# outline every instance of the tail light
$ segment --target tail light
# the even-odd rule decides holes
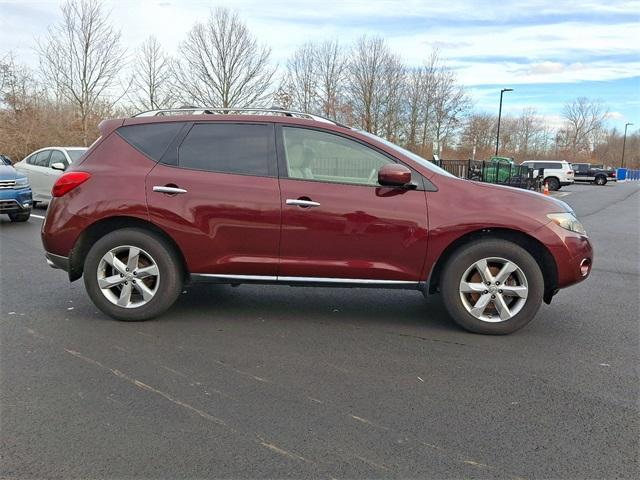
[[[52,189],[52,197],[61,197],[63,196],[90,178],[90,174],[86,172],[68,172],[59,177]]]
[[[574,173],[574,171],[573,170],[569,170],[568,172],[567,170],[567,175],[573,175]]]

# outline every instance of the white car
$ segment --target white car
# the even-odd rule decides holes
[[[561,160],[526,160],[522,165],[531,167],[534,171],[534,176],[538,176],[539,169],[543,169],[544,177],[544,181],[548,186],[549,190],[555,191],[560,189],[563,186],[574,184],[574,172],[572,167],[567,161]]]
[[[84,147],[46,147],[32,153],[21,161],[14,164],[14,168],[27,176],[29,179],[33,193],[33,205],[39,202],[49,202],[51,199],[51,190],[54,184],[57,179],[71,163],[78,160],[85,152],[88,149]]]

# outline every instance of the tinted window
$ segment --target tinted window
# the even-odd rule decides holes
[[[380,167],[393,161],[384,155],[364,145],[337,135],[308,129],[283,127],[283,137],[288,177],[292,178],[323,181],[327,182],[377,185],[377,173]]]
[[[264,176],[269,176],[269,164],[273,165],[275,161],[275,150],[273,128],[272,124],[246,124],[213,123],[209,124],[196,124],[189,132],[179,148],[178,153],[178,163],[180,167],[226,173],[244,174]]]
[[[45,150],[38,153],[32,155],[28,158],[27,163],[36,166],[41,166],[48,167],[48,161],[51,150]]]
[[[49,165],[51,165],[54,163],[62,163],[65,165],[65,169],[68,165],[68,162],[66,157],[62,152],[57,150],[53,150],[50,157],[49,161]]]
[[[125,126],[118,129],[118,134],[133,146],[155,161],[159,161],[166,149],[182,127],[183,123],[174,122],[169,123],[155,123]]]

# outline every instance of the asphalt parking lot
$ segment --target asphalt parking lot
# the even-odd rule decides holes
[[[550,478],[638,478],[639,403],[640,185],[627,183],[602,187],[579,185],[562,188],[562,199],[573,206],[593,240],[597,256],[590,279],[559,294],[528,327],[508,337],[492,337],[466,333],[447,320],[438,298],[427,302],[418,292],[252,286],[195,286],[186,290],[176,306],[159,320],[143,323],[119,323],[97,312],[80,282],[69,284],[64,273],[50,269],[44,261],[39,232],[42,220],[34,217],[25,224],[0,223],[0,388],[1,478]]]

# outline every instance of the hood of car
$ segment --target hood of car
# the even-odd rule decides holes
[[[549,213],[556,213],[569,212],[573,213],[573,209],[565,202],[547,195],[533,191],[501,185],[477,182],[471,182],[479,189],[483,192],[483,197],[492,199],[506,208],[523,210],[529,213],[537,212],[544,216]]]
[[[4,165],[0,165],[0,180],[14,180],[18,178],[21,178],[25,176],[17,171],[13,166]]]

